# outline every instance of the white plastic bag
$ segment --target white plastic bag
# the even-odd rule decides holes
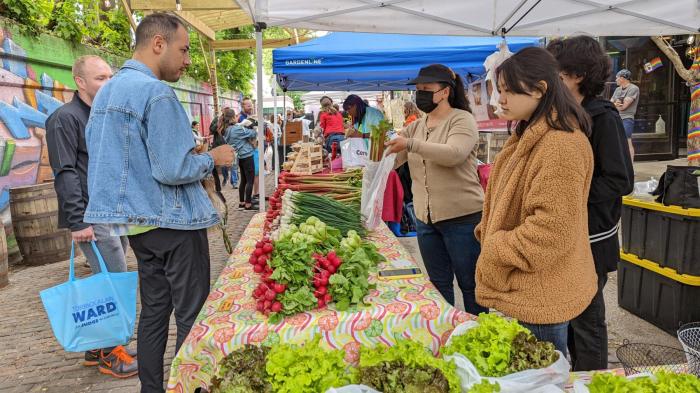
[[[374,389],[364,385],[348,385],[343,387],[337,388],[331,388],[326,391],[326,393],[382,393]]]
[[[265,169],[266,173],[270,173],[272,171],[273,167],[273,150],[272,145],[269,145],[266,149],[264,155],[264,161]]]
[[[377,228],[382,222],[382,211],[387,180],[394,166],[396,155],[395,153],[387,155],[385,151],[385,154],[380,162],[368,161],[363,174],[361,204],[361,213],[365,221],[365,227],[370,230]]]
[[[368,149],[367,144],[363,138],[347,138],[340,143],[341,154],[343,167],[345,169],[356,167],[366,167],[368,156]]]
[[[480,375],[472,362],[464,356],[458,353],[445,357],[446,361],[452,360],[456,365],[463,391],[467,391],[474,385],[485,379],[492,383],[497,382],[501,388],[501,393],[561,393],[563,385],[568,381],[570,365],[563,354],[558,351],[559,359],[547,368],[527,370],[500,377],[484,377]],[[455,328],[447,342],[448,346],[453,337],[464,334],[467,330],[478,326],[477,321],[468,321]]]
[[[648,199],[653,198],[651,194],[658,186],[658,182],[653,176],[650,180],[641,182],[634,182],[634,189],[633,193],[634,197],[641,199]]]

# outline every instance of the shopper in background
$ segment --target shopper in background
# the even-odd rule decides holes
[[[413,182],[412,187],[417,224],[417,232],[419,248],[430,279],[448,303],[453,304],[455,299],[453,284],[455,276],[462,292],[465,310],[473,314],[489,311],[475,301],[475,269],[481,248],[474,235],[475,226],[480,222],[483,202],[483,191],[480,185],[476,166],[477,124],[466,99],[463,82],[460,76],[444,65],[434,64],[421,69],[417,77],[411,83],[416,85],[418,108],[428,115],[410,124],[396,137],[388,142],[389,152],[397,153],[396,166],[408,162]]]
[[[612,103],[599,97],[611,72],[611,61],[596,39],[586,36],[577,36],[563,40],[554,40],[546,48],[558,61],[561,78],[577,102],[581,104],[592,119],[592,129],[589,138],[594,158],[594,167],[588,200],[588,218],[589,238],[597,275],[598,290],[593,300],[584,312],[570,322],[568,341],[574,371],[606,369],[608,365],[608,340],[603,290],[608,278],[608,273],[616,270],[619,257],[618,223],[621,217],[622,197],[633,191],[634,174],[624,128],[619,113]]]
[[[634,118],[638,107],[640,91],[638,86],[630,82],[632,75],[630,71],[626,69],[621,69],[616,76],[616,82],[618,86],[614,92],[611,101],[620,113],[627,138],[630,153],[630,157],[634,160],[634,149],[632,141],[632,137],[635,123]]]
[[[347,96],[343,103],[343,110],[352,117],[352,124],[349,132],[346,132],[346,137],[356,137],[369,138],[372,126],[378,125],[380,121],[384,119],[384,115],[378,110],[369,106],[366,101],[356,95],[352,94]]]
[[[344,139],[344,131],[343,118],[339,111],[333,106],[333,100],[329,97],[325,96],[320,99],[321,107],[319,118],[319,127],[323,130],[323,134],[325,141],[325,147],[326,151],[331,152],[333,143],[338,143],[338,149],[340,144]]]
[[[415,103],[411,101],[405,101],[403,110],[404,118],[404,122],[403,127],[406,127],[413,122],[419,119],[422,115]]]
[[[46,140],[50,162],[54,175],[54,185],[58,202],[58,227],[70,229],[72,239],[84,254],[93,274],[101,273],[98,257],[93,250],[90,242],[94,241],[104,260],[108,271],[113,273],[126,272],[127,268],[125,253],[128,241],[126,237],[112,236],[108,225],[98,224],[91,225],[83,220],[88,203],[88,153],[85,136],[85,131],[93,102],[98,92],[112,76],[112,69],[104,60],[97,56],[89,56],[78,57],[73,66],[72,72],[77,88],[72,100],[59,108],[51,114],[46,121]],[[135,351],[128,352],[122,345],[114,348],[106,348],[87,351],[84,356],[86,366],[97,366],[100,372],[120,378],[124,378],[136,375],[138,371]]]
[[[223,146],[227,144],[225,137],[225,132],[226,128],[235,116],[235,110],[228,108],[224,108],[221,115],[212,124],[216,125],[212,132],[212,143],[211,148],[214,149],[220,146]],[[213,175],[217,184],[216,189],[217,191],[221,191],[221,187],[226,185],[229,178],[229,173],[231,166],[226,165],[224,166],[218,166],[214,168]],[[219,173],[222,177],[222,180],[219,179]]]
[[[587,201],[594,163],[588,136],[590,132],[590,118],[572,96],[559,77],[558,64],[552,55],[543,48],[524,48],[497,67],[496,77],[504,119],[514,123],[514,131],[497,157],[488,182],[483,217],[476,231],[482,250],[477,266],[476,281],[476,298],[481,305],[492,308],[517,319],[540,340],[552,342],[560,352],[567,354],[568,324],[588,307],[596,292],[596,278],[587,229]]]
[[[239,209],[252,210],[256,210],[257,206],[253,204],[253,188],[255,176],[255,171],[254,154],[255,148],[252,142],[257,134],[257,125],[249,118],[238,124],[233,121],[234,117],[230,117],[226,127],[225,136],[226,142],[233,147],[237,155],[238,163],[241,173],[241,181],[239,187]]]
[[[195,120],[196,121],[192,121],[191,126],[194,140],[197,147],[201,146],[206,140],[206,138],[200,136],[198,128],[199,128],[199,122]]]

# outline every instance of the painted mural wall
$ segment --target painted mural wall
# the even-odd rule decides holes
[[[11,221],[9,205],[9,190],[13,187],[42,183],[53,178],[46,149],[44,123],[48,116],[59,107],[72,99],[75,86],[71,73],[73,61],[80,56],[89,54],[98,55],[107,61],[116,71],[126,59],[88,46],[74,46],[54,36],[44,35],[33,38],[20,34],[13,23],[0,18],[0,217],[7,231],[11,232]],[[209,126],[214,114],[212,87],[207,83],[184,78],[179,83],[171,84],[190,119],[199,121],[202,135],[207,135]],[[228,92],[219,96],[221,107],[230,106],[239,112],[241,93]]]

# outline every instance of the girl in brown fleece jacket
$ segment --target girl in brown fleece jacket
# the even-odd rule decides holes
[[[593,155],[587,138],[590,128],[590,119],[560,81],[556,59],[543,48],[525,48],[504,62],[496,71],[503,118],[516,123],[515,131],[497,157],[489,179],[482,218],[476,234],[482,246],[476,274],[476,297],[479,304],[493,308],[519,320],[539,339],[552,342],[559,351],[566,354],[568,321],[579,315],[590,303],[596,291],[595,271],[588,237],[587,220],[587,201],[593,168]]]

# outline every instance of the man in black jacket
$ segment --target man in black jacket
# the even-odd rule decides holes
[[[570,323],[569,334],[569,345],[574,371],[605,369],[608,365],[607,326],[605,320],[605,305],[602,291],[607,281],[607,274],[616,270],[619,257],[619,247],[618,230],[623,196],[632,192],[634,181],[633,167],[621,118],[617,110],[610,102],[598,97],[611,73],[610,60],[596,40],[587,36],[579,36],[568,39],[552,41],[547,48],[559,62],[561,78],[577,101],[581,104],[593,120],[592,132],[589,138],[594,156],[594,170],[588,199],[589,233],[592,252],[598,277],[598,291],[588,308]]]
[[[85,128],[89,118],[91,104],[101,86],[111,78],[112,71],[109,65],[98,56],[84,56],[76,59],[72,70],[77,89],[72,100],[55,111],[46,121],[46,138],[50,163],[55,177],[54,184],[59,204],[59,227],[71,230],[72,240],[78,244],[95,274],[100,272],[99,262],[89,242],[95,241],[98,249],[104,260],[108,271],[113,272],[127,272],[125,255],[127,239],[111,236],[110,229],[107,225],[91,225],[83,221],[85,210],[88,204],[87,174],[88,156],[85,139]],[[84,365],[89,366],[96,365],[102,373],[122,378],[136,375],[138,369],[134,351],[130,354],[122,345],[115,348],[96,349],[86,352]]]

